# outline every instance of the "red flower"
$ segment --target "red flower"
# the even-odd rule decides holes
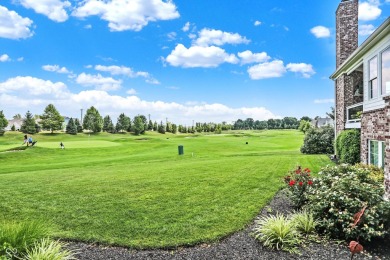
[[[304,171],[308,173],[310,173],[311,172],[309,168],[305,168]]]
[[[308,185],[312,185],[313,183],[310,179],[308,182]]]
[[[302,186],[303,184],[303,182],[301,180],[299,183],[299,186]]]
[[[291,180],[289,183],[289,186],[293,186],[295,184],[295,180]]]
[[[301,169],[297,169],[295,172],[296,174],[300,174],[301,173]]]

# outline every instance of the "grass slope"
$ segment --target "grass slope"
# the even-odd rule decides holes
[[[139,137],[126,134],[106,134],[69,136],[64,134],[38,134],[33,137],[38,141],[37,146],[16,152],[8,152],[14,149],[19,149],[23,134],[8,133],[0,139],[0,220],[13,220],[38,219],[50,223],[52,235],[59,238],[98,242],[140,248],[172,247],[213,241],[245,227],[283,184],[281,180],[287,171],[299,164],[317,171],[322,166],[330,162],[326,156],[300,154],[299,149],[304,136],[297,131],[273,131],[251,132],[229,132],[223,135],[162,135],[151,133]],[[184,156],[178,156],[178,145],[184,145]],[[62,140],[67,149],[61,150],[58,146]]]

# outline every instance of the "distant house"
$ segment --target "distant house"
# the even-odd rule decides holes
[[[335,81],[336,97],[335,117],[336,123],[335,129],[337,134],[346,129],[361,129],[361,159],[363,163],[376,165],[383,168],[385,172],[385,182],[386,196],[390,199],[390,17],[386,20],[358,47],[358,0],[343,0],[339,5],[336,14],[336,71],[329,77]]]
[[[68,125],[70,118],[71,117],[64,116],[63,119],[64,117],[64,121],[62,125],[62,130],[65,130],[67,125]]]
[[[4,129],[7,131],[11,131],[11,129],[13,125],[15,126],[15,130],[18,131],[19,131],[22,125],[23,121],[23,119],[10,119],[12,120],[8,120],[8,126]]]
[[[318,127],[331,126],[333,127],[334,125],[334,120],[330,118],[326,117],[328,118],[321,118],[313,119],[311,122],[311,124],[315,127],[320,128]]]

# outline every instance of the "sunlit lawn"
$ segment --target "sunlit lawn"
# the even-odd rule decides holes
[[[40,219],[51,225],[51,234],[58,238],[106,243],[139,248],[171,247],[213,241],[245,227],[283,184],[282,179],[286,172],[299,164],[317,171],[322,166],[331,162],[325,155],[303,155],[298,151],[303,141],[303,135],[297,131],[265,131],[261,132],[234,132],[221,135],[163,135],[151,133],[141,136],[133,136],[129,134],[100,134],[96,135],[80,134],[76,136],[61,134],[35,134],[36,146],[20,151],[8,151],[21,146],[24,134],[7,132],[5,136],[0,138],[0,219],[21,221]],[[178,156],[178,145],[184,145],[184,155]],[[59,142],[65,143],[65,150],[60,149]]]

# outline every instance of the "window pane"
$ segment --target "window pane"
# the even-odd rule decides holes
[[[369,78],[370,80],[377,77],[377,57],[375,57],[369,61]]]
[[[376,141],[370,141],[370,164],[374,165],[378,165],[378,142]]]
[[[388,93],[390,93],[390,48],[389,48],[383,52],[382,55],[381,76],[382,74],[382,92],[383,94]]]
[[[370,88],[370,94],[371,98],[374,98],[378,96],[378,88],[377,84],[378,86],[377,78],[374,79],[369,82]]]

